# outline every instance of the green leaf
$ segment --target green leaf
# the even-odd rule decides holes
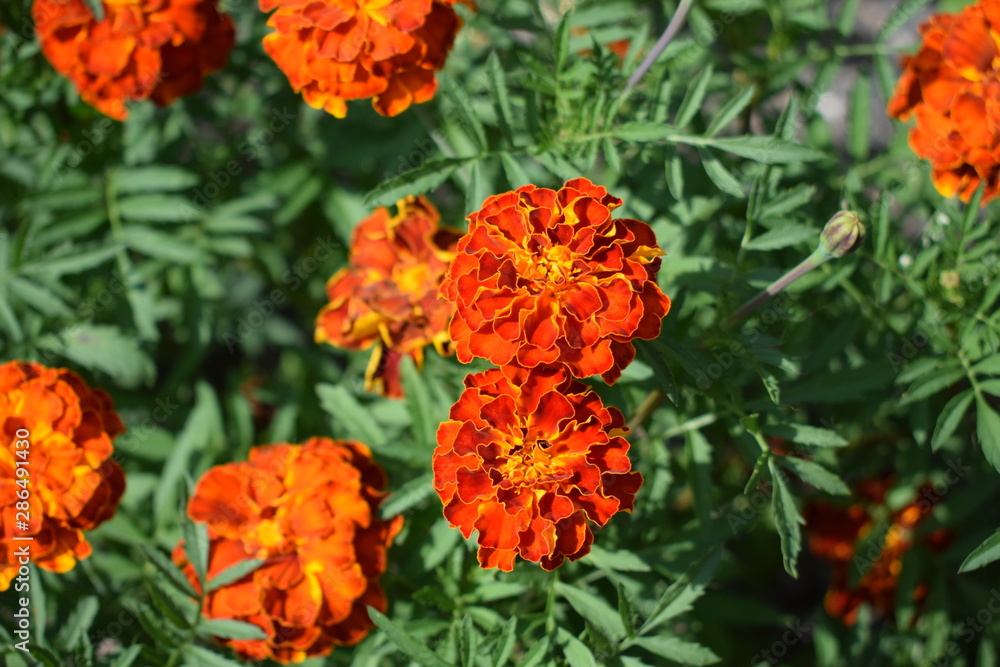
[[[703,167],[710,179],[720,191],[743,200],[746,196],[746,192],[742,183],[725,168],[719,160],[708,151],[703,149],[699,149]]]
[[[602,599],[593,594],[579,588],[560,582],[556,582],[556,592],[567,600],[580,616],[588,621],[610,641],[616,643],[625,637],[626,631],[618,612]]]
[[[98,23],[104,20],[104,9],[102,0],[84,0],[85,3],[90,12]]]
[[[665,166],[666,170],[666,181],[670,192],[676,200],[683,201],[684,197],[684,187],[685,183],[684,176],[684,169],[683,160],[675,151],[668,159]]]
[[[899,402],[900,406],[907,405],[931,396],[943,390],[966,377],[966,371],[960,367],[949,371],[941,370],[923,377],[914,382],[907,390]]]
[[[322,407],[330,416],[335,428],[344,430],[351,437],[367,444],[377,449],[385,446],[388,442],[388,437],[378,424],[362,406],[344,387],[327,384],[320,384],[315,388]]]
[[[627,122],[609,131],[612,136],[620,140],[634,142],[649,142],[670,141],[677,131],[675,127],[664,123],[648,122]]]
[[[776,137],[752,136],[730,137],[713,139],[677,138],[678,143],[687,143],[708,146],[764,164],[781,164],[820,160],[826,158],[825,154],[811,147]]]
[[[77,603],[76,607],[67,620],[65,625],[60,630],[55,641],[57,645],[68,651],[76,649],[80,644],[82,638],[92,626],[99,608],[98,598],[94,596],[85,596]]]
[[[773,198],[761,207],[760,217],[764,219],[772,219],[800,208],[809,202],[812,198],[816,191],[816,187],[812,185],[801,184]]]
[[[488,146],[488,141],[486,133],[478,114],[476,113],[471,100],[463,85],[455,81],[452,77],[445,75],[438,76],[446,96],[452,104],[459,117],[457,119],[463,130],[473,140],[480,151],[484,151]]]
[[[972,402],[975,394],[971,388],[951,398],[939,414],[931,440],[931,448],[935,452],[944,444],[957,428]]]
[[[414,196],[426,193],[436,188],[446,181],[457,169],[475,158],[435,158],[425,162],[419,166],[394,177],[376,187],[367,194],[364,201],[366,206],[375,207],[391,205],[408,196]]]
[[[165,592],[153,582],[147,581],[146,587],[154,606],[166,619],[174,627],[181,630],[189,628],[190,624],[183,612],[169,595]]]
[[[204,260],[203,254],[196,248],[192,247],[191,242],[180,238],[175,234],[148,227],[136,226],[125,227],[122,232],[121,237],[128,247],[147,256],[181,264],[194,264]]]
[[[133,645],[123,650],[109,667],[130,667],[138,657],[144,647],[141,645]]]
[[[500,153],[500,156],[502,165],[509,184],[511,188],[516,189],[531,183],[531,179],[518,160],[514,156],[507,152]]]
[[[492,49],[486,63],[487,80],[491,96],[502,132],[513,146],[513,116],[508,91],[506,76],[497,51]]]
[[[670,585],[657,602],[655,607],[638,631],[638,635],[646,635],[664,622],[690,610],[693,602],[701,596],[721,558],[722,548],[716,547],[711,549],[703,556],[695,560],[679,578]]]
[[[994,354],[979,361],[971,367],[976,374],[983,375],[996,375],[1000,374],[1000,354]]]
[[[179,568],[173,564],[171,560],[163,555],[157,548],[146,545],[142,545],[140,548],[149,561],[162,573],[166,576],[167,580],[181,592],[193,598],[197,598],[198,594],[187,578]]]
[[[61,355],[87,368],[103,372],[115,378],[118,384],[129,388],[151,383],[155,376],[156,369],[152,360],[140,347],[137,341],[124,335],[114,326],[85,324],[72,326],[61,334],[61,339],[52,346]]]
[[[590,649],[579,639],[563,628],[558,628],[557,633],[557,641],[563,646],[563,654],[570,667],[597,667],[597,661]]]
[[[225,657],[220,654],[197,645],[192,644],[185,647],[183,650],[184,655],[190,660],[189,665],[196,665],[199,667],[245,667],[244,663],[232,660]]]
[[[638,646],[671,661],[686,665],[706,665],[718,663],[722,660],[709,649],[695,643],[681,640],[675,637],[655,636],[639,638],[634,643]]]
[[[870,151],[870,128],[872,115],[869,77],[867,71],[861,71],[855,79],[850,94],[847,142],[848,151],[856,161],[861,162],[868,158]],[[853,0],[856,5],[858,0]]]
[[[158,194],[140,194],[121,199],[118,203],[120,215],[126,220],[148,222],[187,222],[189,218],[187,211],[191,206],[191,201],[182,196]]]
[[[434,474],[426,473],[405,483],[388,497],[380,508],[380,515],[384,519],[388,519],[405,512],[421,504],[435,493],[432,483]]]
[[[554,57],[557,73],[563,71],[569,53],[570,35],[570,19],[573,13],[572,8],[564,14],[558,26],[553,40],[554,50]]]
[[[791,246],[806,242],[815,242],[820,231],[808,225],[790,224],[770,230],[751,240],[742,246],[749,250],[772,250]]]
[[[119,244],[104,245],[75,254],[66,256],[50,257],[43,260],[26,265],[22,265],[18,271],[22,274],[43,273],[56,277],[68,274],[76,274],[97,267],[118,255],[122,248]]]
[[[779,437],[800,444],[821,447],[843,447],[847,445],[848,441],[832,430],[811,426],[799,424],[785,423],[787,424],[766,425],[761,429],[765,435]]]
[[[706,136],[713,137],[726,127],[742,113],[749,105],[757,93],[757,87],[753,85],[745,88],[738,94],[730,99],[716,114],[706,130]]]
[[[482,204],[489,195],[487,191],[482,172],[481,162],[477,161],[472,163],[470,170],[470,175],[466,189],[466,212],[469,213],[477,211],[481,208]]]
[[[814,462],[791,456],[778,458],[781,464],[796,474],[804,481],[818,489],[834,495],[850,495],[850,490],[844,482],[836,475]]]
[[[198,633],[204,636],[219,637],[228,639],[247,640],[260,640],[267,639],[269,635],[257,625],[233,619],[202,619],[197,626]]]
[[[582,561],[600,569],[611,571],[636,572],[649,572],[652,568],[646,560],[628,550],[608,551],[594,544],[590,552]]]
[[[261,567],[266,562],[266,559],[246,559],[227,567],[213,577],[208,580],[206,587],[206,592],[210,592],[234,582],[238,581]]]
[[[147,166],[127,168],[116,172],[114,180],[115,188],[119,194],[123,194],[169,192],[182,190],[196,186],[200,180],[196,174],[174,166]]]
[[[63,300],[49,289],[37,283],[14,276],[9,279],[8,284],[9,293],[26,305],[45,315],[69,319],[73,316],[73,312]]]
[[[422,642],[404,630],[402,626],[390,619],[374,608],[369,606],[368,609],[369,615],[375,624],[395,646],[412,659],[427,667],[451,667],[449,663],[436,655]]]
[[[976,402],[977,406],[977,417],[978,425],[977,432],[980,446],[987,460],[996,469],[1000,472],[1000,414],[993,410],[982,396],[977,396]]]
[[[502,667],[509,659],[517,642],[517,616],[511,616],[505,623],[498,638],[496,650],[494,654],[493,667]]]
[[[710,63],[699,75],[695,81],[687,90],[675,117],[674,125],[679,128],[683,128],[691,122],[696,114],[703,104],[713,72],[713,67]]]
[[[977,569],[1000,559],[1000,530],[991,535],[972,551],[959,568],[959,572],[967,572]]]
[[[787,487],[783,475],[772,458],[768,462],[773,482],[772,509],[775,523],[780,539],[784,568],[793,578],[797,578],[797,561],[801,548],[801,534],[800,525],[804,524],[804,520],[796,507],[793,495]]]
[[[210,541],[206,524],[187,520],[182,523],[181,530],[184,540],[184,551],[195,572],[195,573],[203,591],[207,576]]]
[[[630,639],[636,637],[635,619],[632,606],[624,589],[623,585],[619,583],[617,588],[618,592],[618,607],[619,615],[625,628],[627,637]]]
[[[892,12],[882,25],[877,39],[877,43],[882,44],[884,39],[906,25],[930,0],[909,0],[906,2],[902,2],[895,6]]]

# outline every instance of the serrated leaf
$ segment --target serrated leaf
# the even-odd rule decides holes
[[[638,631],[638,635],[646,635],[664,622],[673,618],[689,610],[693,602],[701,596],[721,558],[722,551],[718,546],[710,550],[703,556],[692,563],[683,574],[664,591],[653,610]]]
[[[364,199],[365,205],[370,207],[389,206],[408,196],[424,194],[438,187],[445,181],[459,168],[474,158],[435,158],[427,161],[415,168],[398,175],[381,184],[369,192]]]
[[[996,561],[1000,558],[1000,531],[999,531],[990,536],[971,552],[959,568],[959,572],[966,572],[974,570]]]
[[[665,165],[666,175],[666,182],[671,194],[678,201],[683,201],[684,197],[684,187],[685,183],[683,162],[681,158],[677,153],[673,153],[667,160]]]
[[[780,194],[761,206],[760,217],[765,219],[777,217],[795,210],[807,204],[812,198],[816,191],[816,186],[801,184],[793,188]]]
[[[785,164],[825,159],[826,155],[811,147],[788,140],[775,137],[753,136],[745,136],[698,140],[691,138],[677,138],[677,142],[708,146],[764,164]]]
[[[361,405],[344,387],[327,384],[320,384],[315,388],[320,401],[321,407],[327,412],[337,429],[344,429],[348,435],[377,449],[387,444],[387,436],[380,426],[374,421]]]
[[[143,649],[143,645],[133,645],[123,650],[109,667],[131,667]]]
[[[502,165],[509,184],[514,190],[532,182],[523,167],[517,159],[509,153],[503,152],[500,156]]]
[[[73,312],[63,300],[50,290],[35,282],[25,280],[14,275],[9,280],[7,284],[10,295],[14,296],[24,304],[45,315],[67,318],[73,317]]]
[[[703,167],[712,182],[723,192],[732,196],[742,199],[746,197],[746,192],[742,183],[727,170],[718,159],[708,151],[703,149],[699,149]]]
[[[557,73],[562,72],[569,54],[570,34],[570,19],[573,13],[572,8],[564,14],[558,26],[553,39],[554,51],[554,57]]]
[[[193,598],[199,597],[197,593],[187,578],[179,568],[168,558],[162,555],[156,548],[142,544],[140,548],[149,561],[162,573],[166,576],[168,581],[173,585],[181,592]]]
[[[562,628],[558,628],[557,635],[557,641],[562,644],[563,650],[563,654],[570,667],[597,667],[598,664],[593,654],[585,644],[566,630]]]
[[[232,619],[202,619],[197,626],[198,633],[204,636],[219,637],[228,639],[247,640],[264,640],[269,637],[260,627],[254,624]]]
[[[183,651],[184,655],[191,660],[190,665],[196,665],[199,667],[245,667],[244,663],[238,662],[227,658],[215,652],[197,645],[192,644],[185,647]]]
[[[517,641],[517,617],[513,616],[504,624],[497,642],[497,648],[494,654],[493,667],[500,667],[507,663],[512,653]]]
[[[411,509],[421,504],[435,493],[432,482],[434,477],[430,472],[408,481],[390,495],[380,508],[380,515],[384,519],[388,519]]]
[[[117,383],[125,387],[133,387],[151,382],[155,376],[155,366],[152,360],[140,347],[137,341],[124,335],[117,327],[102,325],[74,325],[62,333],[61,341],[53,347],[61,355],[87,368],[103,372],[114,377]]]
[[[19,269],[20,274],[46,273],[56,277],[68,274],[76,274],[97,267],[113,258],[121,251],[122,247],[117,244],[99,246],[76,254],[48,258],[26,265],[22,265]]]
[[[787,423],[789,424],[766,425],[762,428],[763,434],[782,438],[800,444],[822,447],[843,447],[847,445],[848,441],[832,430],[807,425]]]
[[[800,526],[805,523],[795,504],[793,496],[787,486],[781,472],[777,467],[773,457],[768,462],[773,482],[772,507],[775,525],[779,536],[784,566],[786,570],[793,578],[797,578],[797,564],[798,556],[801,550],[801,531]]]
[[[493,49],[487,59],[486,66],[487,81],[500,126],[505,137],[513,146],[513,115],[508,92],[506,76],[497,51]]]
[[[424,643],[405,631],[403,627],[369,605],[368,612],[372,620],[381,632],[399,649],[406,655],[426,667],[451,667],[449,663],[432,652]]]
[[[931,440],[931,448],[935,452],[944,444],[957,428],[972,402],[975,394],[971,388],[951,398],[939,414]]]
[[[76,607],[67,620],[65,625],[60,630],[56,639],[56,644],[68,652],[77,648],[83,635],[85,635],[92,626],[99,608],[98,599],[94,596],[85,596],[77,603]]]
[[[189,218],[188,210],[191,206],[191,201],[185,197],[175,195],[153,194],[140,194],[120,199],[118,203],[120,215],[126,220],[146,222],[187,222]]]
[[[778,457],[781,464],[799,476],[802,480],[818,489],[834,495],[850,495],[850,490],[844,482],[836,475],[815,462],[809,461],[796,457]]]
[[[191,242],[180,238],[175,234],[148,227],[138,226],[125,227],[120,236],[128,247],[147,256],[181,264],[193,264],[203,261],[204,255],[196,248],[192,247]]]
[[[203,591],[207,577],[210,540],[206,524],[186,520],[182,523],[181,530],[184,540],[184,551],[195,572],[195,573]]]
[[[266,559],[246,559],[227,567],[213,577],[208,580],[206,587],[206,592],[210,592],[224,586],[237,581],[248,575],[261,567],[266,562]]]
[[[977,431],[979,444],[987,460],[996,470],[1000,471],[1000,416],[987,402],[982,396],[977,396],[976,400],[977,408],[977,420],[978,424]]]
[[[706,130],[706,136],[713,137],[726,127],[742,113],[750,104],[757,92],[756,86],[752,85],[744,88],[738,94],[730,99],[715,115]]]
[[[626,634],[625,628],[617,611],[602,599],[593,594],[581,589],[558,581],[556,587],[556,592],[570,603],[576,612],[594,626],[609,640],[614,643],[622,640]]]
[[[966,377],[966,372],[963,368],[949,370],[942,370],[923,377],[914,382],[907,390],[899,402],[900,406],[907,405],[931,396],[943,390]]]
[[[749,250],[773,250],[787,247],[809,241],[814,242],[819,237],[819,230],[807,225],[791,224],[770,230],[744,244],[743,247]]]
[[[847,146],[851,156],[860,163],[868,158],[870,151],[870,129],[872,114],[871,105],[870,84],[867,71],[861,71],[855,79],[850,93],[849,104],[849,118],[847,136]],[[856,4],[857,0],[853,0]]]
[[[200,181],[197,175],[178,167],[158,165],[156,166],[134,167],[116,172],[114,180],[115,188],[119,194],[152,193],[178,191],[193,187]]]
[[[717,663],[722,660],[709,649],[698,644],[681,640],[675,637],[654,636],[652,637],[643,637],[634,641],[636,645],[671,661],[686,665],[708,665]]]
[[[995,354],[979,361],[971,367],[976,374],[985,375],[996,375],[1000,374],[1000,354]]]
[[[190,623],[184,615],[183,611],[176,605],[169,595],[152,582],[146,581],[146,587],[154,606],[174,627],[182,630],[190,627]]]
[[[703,104],[713,72],[713,68],[710,63],[699,75],[687,90],[675,117],[674,125],[679,128],[682,128],[690,123]]]

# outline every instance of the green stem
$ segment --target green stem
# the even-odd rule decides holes
[[[729,328],[741,320],[765,302],[782,291],[792,283],[830,258],[817,249],[800,264],[780,278],[766,287],[763,291],[747,302],[724,323],[723,328]]]
[[[653,65],[682,27],[687,15],[694,4],[693,0],[681,0],[679,6],[656,44],[629,79],[622,94],[622,98],[627,97],[633,89]]]

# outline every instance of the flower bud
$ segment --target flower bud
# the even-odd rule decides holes
[[[840,211],[831,218],[822,230],[819,248],[826,256],[839,258],[855,251],[863,245],[866,233],[865,227],[858,214],[852,211]]]

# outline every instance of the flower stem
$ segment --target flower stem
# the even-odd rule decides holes
[[[822,252],[817,250],[793,269],[777,280],[772,283],[745,304],[724,323],[723,328],[729,328],[741,320],[765,302],[782,291],[789,285],[828,259]]]
[[[685,19],[693,4],[694,0],[681,0],[677,9],[663,33],[653,48],[628,80],[623,97],[625,97],[644,76],[663,52],[682,27]]]

